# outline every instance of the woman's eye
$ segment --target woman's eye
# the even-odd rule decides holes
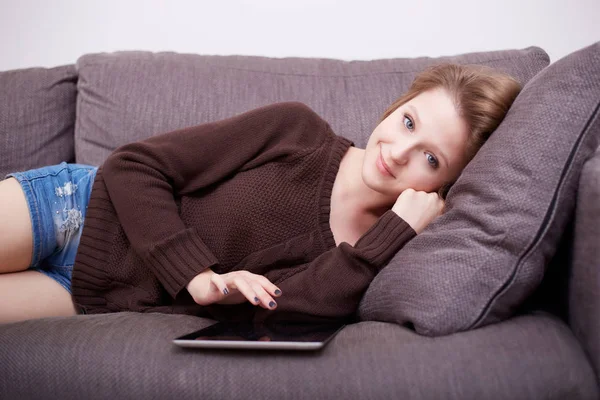
[[[437,160],[434,156],[430,154],[426,154],[427,160],[430,165],[434,168],[438,168],[439,164]]]
[[[405,115],[403,120],[405,127],[411,131],[415,130],[414,129],[414,124],[412,120],[409,116]]]

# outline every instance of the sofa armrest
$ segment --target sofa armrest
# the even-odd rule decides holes
[[[572,267],[569,285],[569,322],[576,336],[583,346],[591,361],[600,383],[600,318],[597,318],[600,314],[600,147],[591,159],[587,161],[582,170],[579,185],[575,215],[575,225],[573,251]]]

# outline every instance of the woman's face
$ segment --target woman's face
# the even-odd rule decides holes
[[[468,125],[458,114],[450,96],[442,89],[434,89],[422,93],[398,108],[377,126],[371,135],[367,144],[362,169],[363,182],[372,189],[385,194],[397,196],[408,187],[420,191],[435,192],[445,183],[456,179],[467,162],[464,155],[468,134]]]

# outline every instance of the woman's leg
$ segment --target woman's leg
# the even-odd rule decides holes
[[[33,242],[32,237],[32,226],[25,195],[18,181],[13,178],[9,178],[0,182],[0,274],[14,272],[25,271],[31,263]]]
[[[29,270],[23,272],[0,274],[0,323],[5,323],[37,318],[60,316],[68,316],[77,315],[69,292],[56,281],[48,276],[36,271]]]
[[[32,257],[32,232],[31,221],[25,195],[18,181],[12,177],[0,182],[0,323],[12,322],[27,319],[54,316],[67,316],[76,314],[69,292],[53,279],[39,272],[26,269],[30,266]]]

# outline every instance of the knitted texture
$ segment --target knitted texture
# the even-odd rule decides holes
[[[72,285],[75,303],[86,313],[125,311],[155,311],[209,316],[216,319],[265,319],[273,315],[332,319],[347,318],[353,314],[364,292],[375,275],[415,233],[409,225],[392,211],[386,213],[352,246],[345,242],[336,246],[329,222],[332,187],[343,156],[353,142],[333,133],[328,123],[303,103],[287,102],[262,107],[224,120],[174,131],[122,146],[113,152],[99,170],[93,188],[74,269]],[[282,290],[276,311],[266,310],[249,304],[198,306],[184,288],[192,278],[209,267],[220,274],[242,269],[265,276]]]

